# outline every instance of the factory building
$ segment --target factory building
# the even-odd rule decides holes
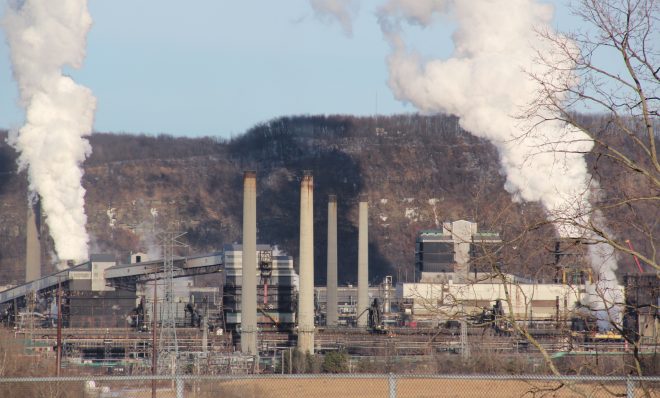
[[[452,320],[457,320],[471,317],[475,318],[497,306],[499,311],[509,315],[509,305],[506,299],[507,293],[511,300],[511,308],[514,318],[520,322],[545,321],[569,321],[575,312],[577,304],[585,293],[584,285],[579,286],[559,284],[538,284],[512,275],[504,274],[505,282],[498,278],[489,278],[485,275],[480,275],[482,281],[466,283],[455,283],[451,279],[443,283],[403,283],[398,286],[397,294],[407,306],[406,312],[414,322],[424,322],[433,326]]]
[[[455,283],[463,283],[467,281],[469,272],[487,271],[491,269],[490,264],[498,259],[490,255],[501,241],[498,233],[490,232],[478,232],[477,223],[462,220],[451,222],[445,222],[442,229],[424,230],[419,233],[416,240],[415,261],[418,274],[417,280],[426,283],[441,283],[451,280]]]
[[[358,287],[351,285],[346,286],[340,286],[336,288],[336,292],[338,315],[337,325],[328,325],[326,315],[327,314],[328,290],[325,286],[319,286],[315,287],[315,304],[317,315],[317,324],[329,326],[356,326]],[[380,286],[369,286],[368,293],[369,302],[373,303],[373,299],[377,299],[384,312],[391,312],[384,310],[397,301],[395,297],[395,289],[390,285],[388,289],[384,284]],[[360,315],[366,318],[367,313]],[[391,277],[388,277],[391,282]]]
[[[111,255],[92,255],[90,261],[46,277],[40,278],[0,293],[0,314],[5,322],[15,325],[35,314],[52,327],[58,314],[55,298],[60,290],[64,301],[61,312],[64,328],[132,328],[136,339],[146,342],[142,331],[153,326],[161,330],[161,336],[177,327],[192,341],[201,335],[195,344],[181,350],[207,352],[209,332],[217,328],[229,331],[227,352],[236,349],[239,334],[241,350],[245,356],[275,356],[275,349],[256,342],[266,334],[273,341],[291,344],[294,333],[298,333],[297,346],[304,352],[322,351],[328,340],[314,338],[319,333],[347,333],[341,344],[351,344],[351,335],[384,334],[391,328],[437,327],[452,321],[460,321],[461,325],[493,325],[511,332],[510,313],[517,322],[544,325],[556,333],[559,325],[569,325],[584,309],[579,303],[590,299],[588,283],[593,279],[588,270],[582,244],[576,240],[562,240],[550,251],[556,270],[552,284],[540,283],[509,274],[495,276],[492,269],[503,262],[495,253],[502,242],[498,233],[479,231],[476,223],[463,220],[443,223],[442,229],[420,231],[416,239],[415,262],[418,273],[413,283],[394,283],[388,275],[380,285],[368,286],[368,199],[362,196],[359,203],[358,286],[337,286],[336,263],[336,196],[328,197],[328,287],[314,287],[313,178],[306,172],[301,182],[300,275],[295,271],[292,256],[278,255],[276,247],[256,243],[256,172],[245,172],[244,244],[225,245],[222,252],[186,257],[175,256],[149,261],[139,252],[126,264],[117,264]],[[626,306],[624,324],[626,330],[635,330],[640,339],[658,338],[658,293],[657,278],[640,275],[626,279]],[[190,277],[220,272],[221,285],[209,288],[195,288]],[[243,274],[243,264],[249,265],[251,278]],[[148,354],[141,348],[140,358]]]
[[[208,324],[213,328],[223,328],[224,322],[222,309],[222,295],[219,287],[195,287],[192,278],[178,278],[173,281],[173,303],[171,308],[173,320],[177,327],[196,327],[200,325],[202,317],[206,317]],[[134,309],[129,316],[129,326],[139,329],[148,329],[153,321],[153,283],[139,283],[136,287],[138,299]],[[159,281],[157,290],[156,319],[163,320],[165,310],[164,299],[167,293],[165,283]]]
[[[62,291],[62,316],[65,327],[111,327],[124,326],[126,317],[135,308],[136,292],[106,285],[105,271],[117,264],[112,256],[103,254],[93,254],[88,261],[65,270],[32,281],[0,293],[0,306],[2,306],[2,317],[5,322],[19,325],[28,319],[33,325],[36,317],[42,326],[52,326],[57,316],[56,298],[58,291]]]
[[[624,328],[630,332],[632,341],[639,341],[656,344],[660,342],[660,278],[654,273],[628,275],[624,276],[625,298]]]
[[[62,299],[62,317],[64,327],[97,328],[107,328],[143,325],[151,320],[151,305],[147,305],[153,297],[153,281],[155,276],[158,281],[158,302],[165,296],[163,278],[163,260],[143,261],[137,263],[117,264],[113,256],[105,254],[92,254],[89,261],[1,292],[0,293],[0,316],[5,323],[21,326],[22,319],[27,317],[38,318],[44,326],[52,326],[53,320],[57,316],[56,295],[61,289]],[[209,311],[213,312],[220,303],[219,288],[195,288],[187,277],[206,273],[217,272],[222,265],[222,253],[214,253],[206,255],[178,258],[174,260],[175,278],[179,278],[175,285],[174,293],[176,323],[181,326],[188,324],[193,316],[191,310],[197,305],[213,303]],[[160,303],[157,310],[162,311]]]
[[[469,318],[475,319],[487,312],[497,312],[508,315],[511,311],[517,322],[538,322],[555,325],[561,322],[568,325],[573,317],[579,316],[581,303],[594,300],[588,296],[588,285],[593,279],[586,257],[584,245],[575,239],[560,239],[552,250],[550,262],[555,266],[555,275],[550,279],[553,283],[541,283],[510,274],[498,276],[493,273],[493,266],[501,264],[501,260],[494,254],[502,240],[496,232],[478,232],[476,223],[460,220],[443,223],[443,230],[427,230],[419,232],[416,243],[416,263],[419,274],[416,283],[404,283],[397,286],[397,295],[401,301],[401,308],[410,320],[436,325],[447,321]],[[617,286],[614,291],[623,292],[623,287]],[[510,309],[506,296],[510,298]]]
[[[585,245],[581,243],[579,239],[569,238],[561,238],[555,242],[554,249],[552,253],[553,258],[552,260],[555,267],[555,274],[553,278],[554,283],[571,284],[584,284],[598,278],[598,275],[595,279],[588,261],[588,255],[586,251]]]
[[[257,276],[257,321],[259,325],[280,328],[292,325],[295,321],[296,301],[299,281],[298,275],[294,269],[292,256],[274,255],[275,247],[260,244],[255,247],[257,251],[257,267],[254,271]],[[223,300],[226,326],[230,330],[236,330],[241,322],[241,290],[243,270],[242,263],[243,252],[242,245],[236,244],[224,246]]]

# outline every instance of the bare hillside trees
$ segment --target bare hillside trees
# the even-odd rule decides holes
[[[576,129],[586,134],[595,146],[587,156],[591,174],[594,179],[590,184],[590,207],[581,210],[584,216],[569,221],[577,228],[588,231],[591,243],[601,242],[610,246],[619,254],[619,258],[631,263],[635,255],[648,270],[659,271],[657,239],[660,228],[660,166],[657,146],[659,122],[657,109],[660,102],[660,29],[658,25],[660,6],[656,0],[578,0],[573,6],[574,13],[584,22],[582,30],[559,36],[547,30],[537,32],[551,45],[552,51],[539,51],[537,61],[556,73],[532,76],[541,88],[537,99],[523,116],[535,127],[559,120],[569,129]],[[555,142],[548,142],[544,150],[556,152],[558,159],[563,155]]]

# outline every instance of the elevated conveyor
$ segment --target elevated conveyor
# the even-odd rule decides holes
[[[154,274],[156,279],[160,279],[164,278],[164,260],[157,260],[137,263],[116,265],[105,270],[105,278],[107,286],[129,290],[135,290],[136,284],[146,282],[154,279]],[[184,257],[178,257],[174,259],[174,278],[186,277],[221,272],[224,266],[223,259],[224,257],[222,251],[213,253],[196,256]]]
[[[7,290],[0,293],[0,306],[17,303],[22,308],[29,294],[40,296],[53,292],[60,283],[66,290],[98,291],[118,289],[136,291],[136,284],[151,280],[164,278],[164,263],[163,259],[130,264],[116,264],[113,256],[93,254],[89,261]],[[223,271],[223,252],[217,252],[203,255],[174,258],[174,277],[178,278],[219,272]]]

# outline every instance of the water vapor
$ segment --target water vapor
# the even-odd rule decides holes
[[[536,99],[540,86],[529,76],[529,72],[562,80],[573,78],[569,73],[558,73],[534,62],[538,50],[550,51],[547,45],[535,32],[535,27],[548,25],[552,18],[552,8],[529,0],[479,0],[473,1],[391,0],[380,9],[381,27],[392,49],[388,59],[389,85],[398,99],[410,102],[423,112],[442,112],[459,116],[462,128],[491,141],[498,149],[502,167],[507,179],[505,188],[518,200],[540,201],[553,219],[568,221],[557,225],[562,236],[579,235],[580,231],[568,224],[589,212],[589,175],[583,154],[594,146],[586,134],[556,122],[547,122],[533,127],[517,116]],[[403,22],[426,26],[433,24],[439,14],[445,14],[456,21],[458,26],[453,35],[454,49],[452,57],[446,60],[423,60],[422,56],[407,46],[402,33]],[[557,59],[555,64],[570,69],[565,60]]]
[[[615,271],[617,267],[617,254],[614,248],[607,243],[599,242],[593,231],[586,235],[590,240],[597,243],[588,245],[587,255],[593,271],[594,280],[585,284],[586,292],[581,301],[596,314],[598,325],[601,330],[611,328],[611,324],[622,321],[620,309],[625,303],[623,288],[617,282]],[[594,227],[593,229],[602,231],[609,236],[615,236],[606,226],[604,217],[600,210],[594,210],[590,221]]]
[[[310,0],[310,4],[317,16],[324,20],[334,20],[340,23],[345,34],[350,37],[353,31],[353,20],[358,11],[359,5],[359,0]]]
[[[459,117],[461,127],[475,135],[487,139],[496,146],[506,180],[505,187],[517,201],[540,201],[560,236],[593,239],[582,226],[590,222],[591,207],[590,202],[591,178],[584,155],[592,149],[593,143],[587,134],[557,121],[557,115],[547,113],[534,120],[523,112],[538,101],[543,88],[538,77],[557,87],[575,84],[578,78],[571,72],[574,65],[559,53],[551,43],[538,33],[538,28],[562,42],[570,49],[578,50],[572,43],[549,28],[553,15],[552,6],[531,0],[390,0],[381,7],[378,14],[382,32],[392,48],[387,60],[389,71],[389,85],[398,100],[410,102],[422,112],[451,114]],[[405,42],[404,29],[406,25],[429,26],[439,21],[442,17],[451,19],[458,25],[453,35],[454,50],[450,59],[425,59]],[[591,263],[603,286],[594,285],[592,291],[614,291],[616,262],[611,246],[600,244],[590,248]],[[549,63],[536,62],[539,52]]]
[[[12,0],[9,4],[2,22],[10,51],[13,71],[20,93],[20,103],[26,111],[25,124],[19,130],[10,132],[9,142],[21,153],[18,160],[20,170],[27,170],[30,190],[40,196],[57,255],[61,259],[84,260],[88,259],[88,246],[89,238],[85,227],[87,219],[84,210],[84,199],[85,191],[81,185],[83,173],[81,164],[91,152],[91,147],[85,137],[91,133],[96,100],[89,89],[77,84],[61,70],[66,66],[80,68],[85,57],[86,37],[92,23],[86,0],[61,0],[53,1],[31,0]]]

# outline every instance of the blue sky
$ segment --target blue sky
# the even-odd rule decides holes
[[[313,114],[346,114],[365,115],[415,112],[414,108],[395,99],[388,88],[385,60],[389,50],[376,21],[375,10],[382,0],[362,0],[351,38],[345,35],[340,26],[318,19],[306,0],[269,1],[265,0],[198,0],[186,2],[167,0],[90,0],[89,5],[94,24],[88,38],[87,58],[82,69],[66,71],[79,82],[91,88],[98,100],[94,131],[228,137],[239,134],[257,123],[284,115]],[[4,35],[0,30],[0,128],[20,127],[24,112],[16,105],[17,93],[12,77]],[[451,25],[443,25],[430,30],[408,29],[409,41],[426,56],[445,57],[451,53]],[[561,26],[571,26],[566,10],[559,2],[557,23]]]

